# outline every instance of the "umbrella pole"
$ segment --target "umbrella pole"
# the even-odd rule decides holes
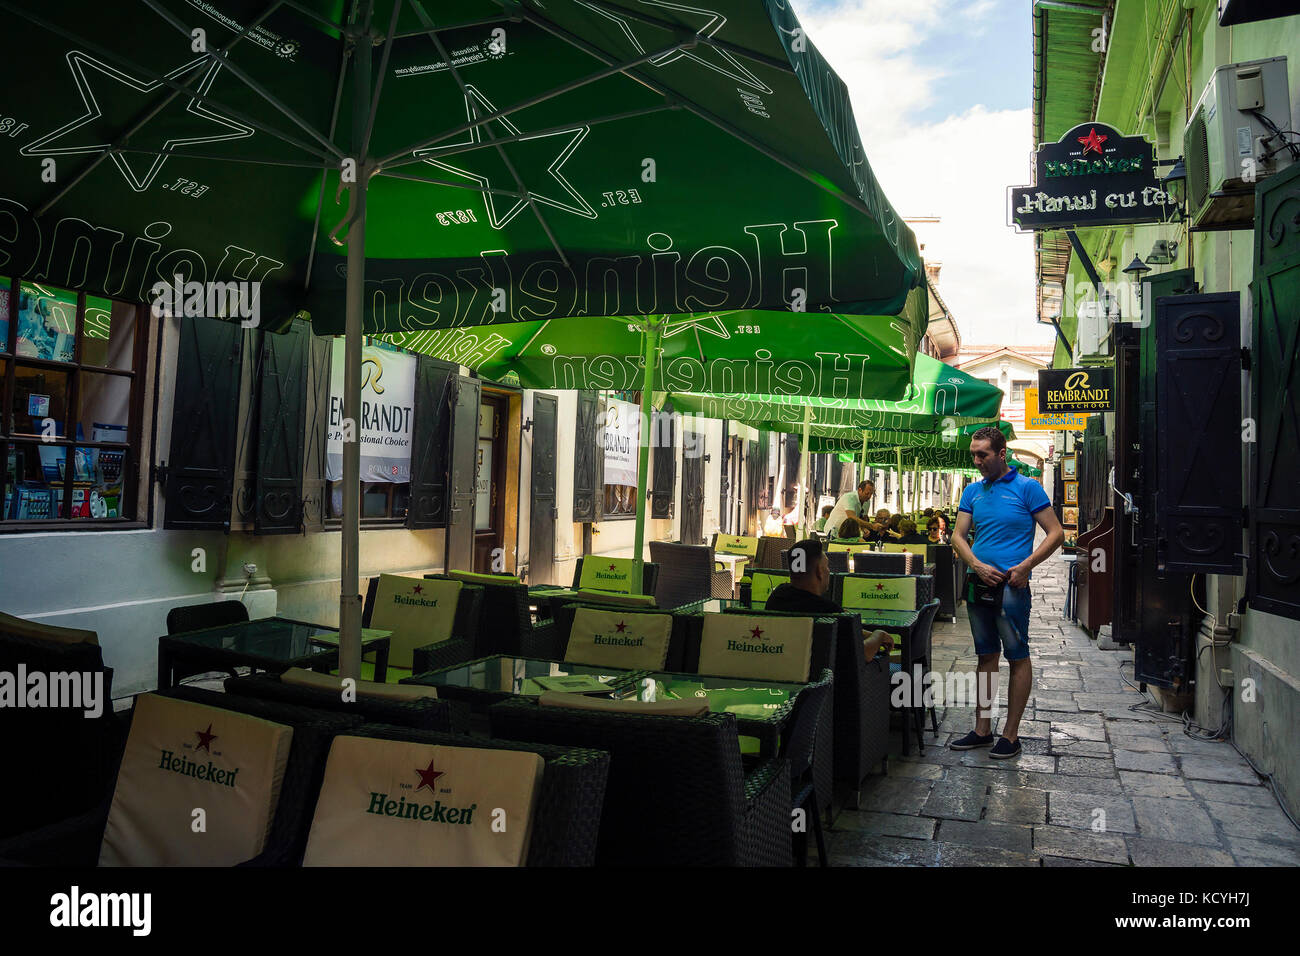
[[[800,537],[805,538],[808,533],[807,515],[809,494],[808,484],[809,466],[809,450],[812,413],[812,405],[806,405],[805,410],[802,435],[799,490]]]
[[[343,441],[343,510],[341,530],[339,677],[356,680],[360,678],[362,604],[359,569],[360,493],[360,453],[362,318],[364,303],[366,201],[369,176],[359,156],[350,194],[347,264],[345,299],[344,421],[353,427],[352,441]],[[371,47],[366,36],[356,46],[355,77],[352,113],[354,142],[361,150],[370,114]]]
[[[903,490],[903,481],[904,473],[902,455],[902,451],[901,446],[896,448],[896,464],[898,487],[898,509],[900,513],[905,512]]]
[[[663,321],[660,317],[651,316],[646,319],[643,379],[641,394],[639,456],[638,475],[639,483],[635,524],[634,549],[632,576],[632,594],[643,594],[643,579],[646,500],[649,482],[650,444],[651,438],[652,392],[655,362],[661,337]]]
[[[912,511],[914,515],[920,510],[918,506],[920,497],[919,474],[919,457],[914,456],[914,476],[912,500]]]
[[[868,432],[865,428],[862,432],[862,448],[861,467],[862,471],[859,478],[859,482],[866,480],[870,477],[868,466]]]

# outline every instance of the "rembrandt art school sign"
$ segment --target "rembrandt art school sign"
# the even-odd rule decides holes
[[[1038,373],[1038,400],[1041,413],[1050,415],[1110,411],[1113,407],[1113,389],[1114,369],[1094,367],[1067,369],[1040,369]]]
[[[356,437],[361,443],[360,473],[362,481],[402,483],[410,481],[410,468],[416,356],[373,345],[365,345],[362,351],[361,418],[356,424]],[[344,427],[344,351],[340,344],[332,352],[327,450],[327,478],[331,481],[341,480]]]
[[[1154,170],[1154,148],[1141,136],[1125,136],[1112,126],[1100,123],[1084,123],[1066,132],[1058,142],[1040,145],[1035,158],[1035,184],[1009,187],[1008,199],[1010,224],[1020,231],[1165,221],[1175,217],[1180,209],[1175,199],[1164,189]]]

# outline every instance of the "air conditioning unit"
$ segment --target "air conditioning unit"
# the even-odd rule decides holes
[[[1193,230],[1250,228],[1253,224],[1255,181],[1285,169],[1300,152],[1300,137],[1289,134],[1291,114],[1285,56],[1226,65],[1216,69],[1193,110],[1184,135],[1187,208]]]

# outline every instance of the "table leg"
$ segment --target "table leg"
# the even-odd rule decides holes
[[[160,691],[167,690],[174,686],[172,678],[172,665],[170,652],[160,640],[158,651],[157,689]]]
[[[374,673],[375,682],[382,683],[386,682],[388,664],[390,648],[390,641],[386,640],[379,645],[376,654]]]

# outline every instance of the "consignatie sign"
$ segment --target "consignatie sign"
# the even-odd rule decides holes
[[[1046,414],[1039,411],[1038,388],[1025,388],[1025,429],[1044,431],[1085,431],[1087,426],[1087,414]]]
[[[1038,394],[1040,411],[1045,415],[1110,411],[1113,406],[1113,391],[1114,369],[1100,367],[1081,369],[1039,369],[1038,374]]]
[[[1180,207],[1155,176],[1153,146],[1141,136],[1124,136],[1116,128],[1100,123],[1085,123],[1071,129],[1056,143],[1042,144],[1035,155],[1035,184],[1008,188],[1009,223],[1020,232],[1080,226],[1129,224],[1168,221],[1177,215]]]

